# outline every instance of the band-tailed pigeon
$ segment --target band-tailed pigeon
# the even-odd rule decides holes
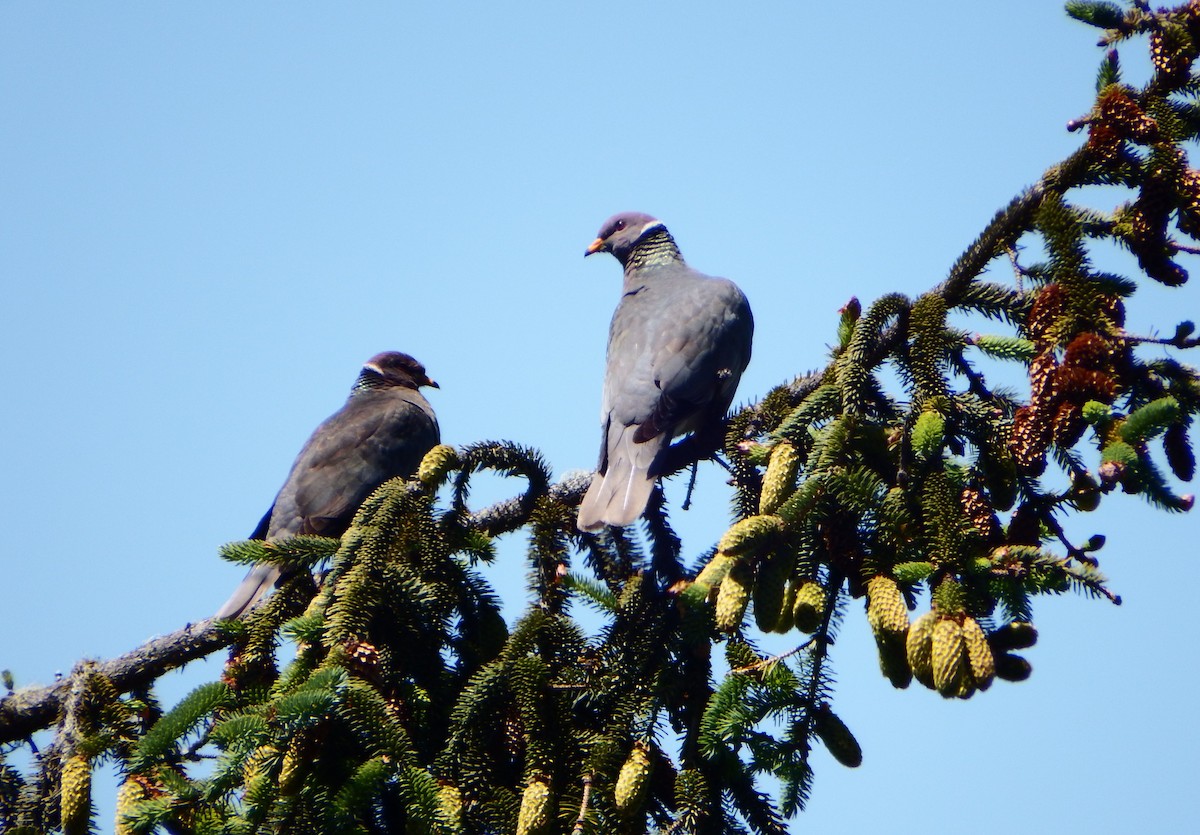
[[[621,213],[607,220],[586,253],[609,252],[624,266],[623,295],[610,325],[601,419],[603,432],[598,470],[580,506],[576,524],[582,531],[630,524],[641,515],[664,464],[665,454],[674,436],[713,429],[725,415],[751,354],[753,319],[746,297],[733,282],[704,275],[688,267],[663,222],[643,213]]]
[[[298,534],[339,537],[345,532],[362,502],[382,483],[396,476],[408,476],[415,472],[426,452],[440,442],[440,432],[433,409],[418,390],[422,386],[438,387],[418,361],[403,352],[385,352],[372,357],[363,367],[344,406],[316,429],[297,457],[279,494],[251,538],[273,540]],[[254,566],[227,602],[217,611],[217,618],[239,617],[282,579],[279,567],[262,564]]]

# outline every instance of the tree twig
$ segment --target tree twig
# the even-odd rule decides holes
[[[586,816],[590,802],[590,798],[592,787],[592,774],[586,774],[582,779],[583,788],[580,809],[575,825],[572,831],[572,835],[583,835],[586,820]]]

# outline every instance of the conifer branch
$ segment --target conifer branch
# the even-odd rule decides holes
[[[1188,279],[1175,255],[1200,253],[1173,233],[1200,240],[1200,171],[1189,166],[1185,145],[1200,136],[1200,109],[1167,98],[1200,95],[1200,0],[1172,11],[1078,0],[1070,13],[1106,30],[1106,40],[1150,34],[1154,78],[1140,90],[1122,84],[1115,50],[1102,60],[1094,108],[1067,129],[1086,129],[1086,143],[997,212],[931,291],[912,297],[892,292],[864,309],[854,298],[842,310],[831,360],[823,370],[794,379],[670,448],[664,470],[673,473],[714,458],[734,476],[733,525],[705,557],[686,561],[659,491],[647,509],[643,539],[635,528],[580,534],[573,513],[593,476],[578,472],[554,484],[539,452],[504,441],[434,449],[413,481],[392,480],[367,499],[342,539],[229,548],[244,560],[279,562],[296,573],[240,623],[199,622],[107,662],[81,662],[65,682],[13,692],[0,701],[0,740],[38,755],[16,805],[0,791],[0,829],[13,819],[38,829],[76,830],[93,759],[112,756],[126,772],[139,830],[183,831],[208,814],[212,828],[309,832],[414,828],[453,832],[640,831],[651,817],[659,828],[783,833],[781,814],[755,783],[765,771],[782,781],[782,814],[796,814],[811,790],[814,739],[850,768],[862,762],[861,748],[831,707],[834,637],[850,598],[863,599],[884,675],[899,689],[915,680],[945,697],[968,698],[1000,679],[1022,680],[1032,668],[1007,650],[1033,646],[1032,597],[1075,589],[1116,602],[1093,556],[1103,538],[1072,545],[1055,514],[1094,510],[1117,485],[1167,511],[1188,511],[1195,498],[1175,495],[1147,445],[1160,442],[1172,474],[1188,482],[1196,468],[1190,429],[1200,411],[1200,375],[1172,359],[1138,357],[1137,346],[1199,347],[1192,322],[1181,322],[1170,340],[1125,334],[1125,306],[1143,277],[1173,287]],[[528,563],[536,599],[510,633],[479,563],[494,556],[492,538],[522,529],[530,534]],[[161,673],[233,644],[223,675],[162,715],[146,689]],[[522,494],[476,511],[467,506],[471,476],[483,469],[526,480]],[[1029,397],[989,388],[972,351],[1028,368]],[[795,650],[765,659],[742,634],[749,600],[759,631],[812,633]],[[1137,197],[1107,213],[1075,206],[1068,195],[1085,184],[1128,187]],[[1090,260],[1096,241],[1124,247],[1138,260],[1137,280],[1095,270]],[[972,339],[955,324],[961,314],[982,314],[1016,332]],[[596,637],[570,617],[572,599],[595,602],[609,622]],[[737,634],[724,643],[730,674],[716,687],[711,657],[719,630]],[[674,758],[651,739],[666,718],[681,737]],[[328,558],[334,561],[315,601],[307,567]],[[188,772],[210,741],[217,765],[211,777]],[[1007,256],[1015,279],[986,281],[983,272]],[[297,658],[281,671],[277,650],[285,638],[297,643]],[[1046,258],[1026,267],[1017,255],[1027,239]],[[54,741],[38,753],[30,735],[57,726]],[[1087,432],[1099,465],[1093,477],[1081,448]],[[567,573],[579,553],[597,579]],[[1052,490],[1042,478],[1048,466],[1071,486]],[[927,591],[931,608],[913,621],[908,614]],[[577,815],[568,791],[583,780]],[[438,507],[442,485],[453,495],[447,508]]]
[[[110,679],[118,691],[125,692],[147,686],[164,673],[230,645],[232,638],[228,632],[218,627],[215,619],[209,618],[148,642],[118,658],[95,663],[91,670]],[[49,686],[20,689],[0,700],[0,743],[22,739],[52,724],[69,695],[74,680],[73,675]]]
[[[162,674],[229,646],[235,641],[234,633],[219,624],[213,617],[187,625],[172,633],[154,638],[118,658],[95,662],[93,670],[111,680],[118,691],[124,693],[150,685]],[[21,688],[0,699],[0,744],[24,739],[54,723],[72,689],[73,674],[51,685]],[[482,509],[471,516],[471,525],[493,536],[519,529],[527,520],[529,512],[522,497],[514,497]],[[569,505],[577,505],[590,482],[591,474],[575,474],[549,487],[548,494],[554,501]]]

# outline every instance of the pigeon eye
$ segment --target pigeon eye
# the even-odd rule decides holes
[[[615,224],[615,231],[621,231],[625,228],[626,224],[625,220],[618,220]]]

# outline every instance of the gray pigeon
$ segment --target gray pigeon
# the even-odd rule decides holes
[[[439,387],[426,374],[425,368],[409,354],[387,351],[371,358],[363,367],[344,406],[316,429],[297,457],[282,488],[251,538],[270,541],[298,534],[340,537],[349,526],[359,506],[380,484],[394,477],[413,475],[424,456],[441,438],[433,408],[417,390],[422,386]],[[225,618],[239,617],[283,578],[279,567],[263,564],[254,566],[215,617]]]
[[[733,282],[704,275],[687,266],[671,236],[661,221],[642,213],[621,213],[607,220],[586,253],[609,252],[624,266],[623,294],[610,326],[601,416],[602,439],[598,470],[580,506],[576,523],[580,530],[596,530],[604,525],[625,526],[642,515],[664,463],[672,438],[690,432],[710,431],[720,425],[751,355],[753,321],[747,298]]]

